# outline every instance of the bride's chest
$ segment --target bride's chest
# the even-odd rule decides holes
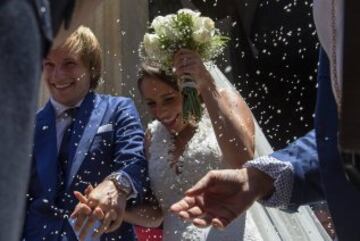
[[[149,173],[152,189],[159,199],[163,198],[168,199],[170,195],[176,197],[183,195],[184,191],[193,185],[210,170],[222,168],[221,153],[214,134],[209,132],[207,135],[201,135],[201,133],[197,133],[182,150],[176,149],[174,143],[171,139],[162,137],[152,139],[152,143],[150,147],[150,158],[148,161]]]
[[[159,177],[173,179],[186,179],[190,180],[197,177],[199,175],[201,176],[206,174],[209,170],[221,168],[222,164],[219,148],[215,143],[209,143],[205,142],[191,143],[178,149],[171,143],[167,143],[170,145],[164,145],[155,152],[150,149],[151,153],[150,161],[148,160],[150,178],[155,179]],[[179,169],[177,173],[177,168]]]

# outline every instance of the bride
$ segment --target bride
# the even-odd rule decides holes
[[[199,229],[189,223],[184,222],[172,214],[168,210],[171,205],[182,197],[184,191],[193,185],[210,170],[225,168],[240,168],[247,160],[251,160],[254,155],[254,124],[251,112],[241,96],[231,88],[220,88],[197,54],[193,51],[182,49],[174,56],[174,73],[176,77],[169,76],[155,68],[144,66],[138,81],[138,88],[151,114],[155,120],[148,125],[146,149],[151,187],[160,208],[155,205],[150,205],[128,210],[123,218],[128,222],[147,227],[156,227],[163,223],[163,241],[201,241],[220,240],[224,241],[239,240],[262,240],[254,222],[250,216],[243,214],[224,231],[209,228],[205,229]],[[195,82],[205,109],[201,118],[198,122],[192,121],[185,121],[182,116],[183,97],[175,79],[185,75],[190,75]]]

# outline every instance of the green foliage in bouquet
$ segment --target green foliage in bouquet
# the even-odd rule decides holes
[[[200,120],[203,112],[203,108],[200,101],[196,88],[189,87],[185,87],[182,89],[183,101],[183,116],[184,120],[195,120],[196,122]]]
[[[172,70],[173,66],[173,58],[175,53],[180,49],[188,49],[197,52],[201,58],[203,62],[212,61],[221,54],[229,39],[228,37],[221,35],[215,25],[214,21],[207,17],[202,17],[199,12],[195,12],[188,9],[181,9],[175,14],[171,14],[164,16],[159,16],[154,19],[150,27],[151,33],[144,34],[144,39],[140,47],[140,55],[146,63],[158,67],[169,74],[173,74]],[[200,120],[202,113],[202,108],[195,85],[193,85],[183,82],[189,82],[189,77],[180,78],[179,85],[184,97],[184,107],[183,112],[185,120],[192,118],[196,120]]]

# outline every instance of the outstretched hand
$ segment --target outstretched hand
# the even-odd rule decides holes
[[[78,231],[80,240],[83,240],[89,232],[93,232],[93,237],[98,237],[104,233],[114,232],[122,223],[126,204],[126,197],[118,191],[114,184],[111,180],[105,180],[94,189],[91,185],[85,190],[84,195],[82,193],[75,191],[74,194],[79,201],[72,214],[71,213],[71,218],[76,219],[74,228],[77,233]],[[102,222],[101,226],[95,230],[92,230],[97,219]]]
[[[224,228],[239,215],[246,210],[257,200],[271,194],[273,189],[273,179],[260,171],[252,168],[245,168],[236,170],[225,170],[211,171],[190,189],[186,193],[184,198],[171,206],[170,210],[182,218],[193,222],[193,224],[199,227],[206,227],[210,225],[220,229]]]

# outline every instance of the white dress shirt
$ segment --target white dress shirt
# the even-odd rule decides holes
[[[57,141],[57,150],[59,151],[61,143],[64,133],[65,130],[70,123],[71,121],[71,117],[65,113],[67,110],[75,107],[79,107],[83,101],[83,99],[78,102],[75,106],[66,106],[58,102],[52,98],[50,98],[50,101],[54,108],[55,112],[56,129]]]

